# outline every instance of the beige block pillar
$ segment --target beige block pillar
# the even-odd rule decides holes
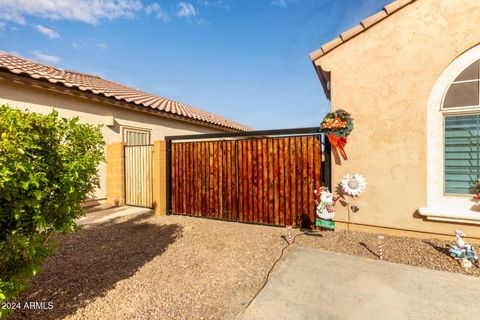
[[[125,179],[124,156],[124,142],[118,142],[107,145],[106,150],[107,176],[107,204],[118,206],[125,206]]]
[[[164,140],[154,141],[154,178],[153,197],[154,201],[153,203],[155,214],[161,216],[167,214],[166,205],[166,144]]]

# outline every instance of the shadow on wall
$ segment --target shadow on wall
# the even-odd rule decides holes
[[[77,310],[97,298],[105,296],[107,292],[115,287],[116,283],[134,275],[137,270],[157,256],[162,254],[182,234],[180,226],[176,224],[166,225],[159,225],[148,223],[145,219],[150,218],[151,212],[120,223],[109,222],[88,227],[74,234],[59,237],[61,242],[56,254],[45,262],[42,268],[43,272],[36,276],[32,281],[30,288],[17,299],[22,305],[26,302],[53,302],[53,310],[18,310],[13,314],[12,319],[60,319],[72,314]]]

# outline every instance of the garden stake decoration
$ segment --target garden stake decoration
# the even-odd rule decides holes
[[[342,178],[340,184],[343,190],[343,194],[347,195],[351,197],[352,201],[345,201],[347,205],[348,215],[348,231],[350,230],[351,216],[350,212],[351,208],[358,210],[365,204],[359,202],[355,203],[352,203],[353,199],[357,197],[366,190],[367,184],[365,179],[362,175],[354,173],[356,174],[348,174]]]
[[[328,138],[333,148],[339,152],[346,161],[348,158],[344,149],[347,142],[347,138],[353,129],[353,120],[350,115],[351,114],[342,109],[338,109],[334,112],[331,112],[326,115],[323,120],[321,124],[321,128],[322,132],[328,134]]]
[[[324,228],[333,230],[335,227],[335,222],[331,220],[335,217],[335,211],[334,206],[339,197],[334,195],[329,191],[327,187],[322,187],[318,190],[314,190],[315,197],[319,197],[320,202],[315,198],[314,200],[316,207],[316,213],[319,218],[315,220],[315,225]]]
[[[292,227],[291,225],[287,225],[286,227],[287,231],[287,235],[286,239],[289,245],[291,245],[293,242]]]
[[[377,236],[378,248],[378,255],[381,261],[382,260],[384,259],[384,239],[385,239],[383,235],[379,235]]]

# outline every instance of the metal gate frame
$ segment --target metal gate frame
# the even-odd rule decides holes
[[[154,159],[152,155],[151,172],[151,181],[150,192],[151,203],[149,206],[145,206],[129,203],[128,204],[127,197],[127,175],[132,173],[127,171],[127,163],[126,150],[127,148],[142,147],[151,147],[152,149],[151,151],[153,154],[154,150],[154,146],[153,144],[150,144],[146,145],[124,145],[123,149],[124,161],[124,179],[125,201],[125,205],[130,206],[148,208],[153,209],[153,205],[154,193],[153,195],[154,179],[155,179],[154,174],[155,172],[153,167],[154,165]]]
[[[321,144],[323,147],[323,152],[325,156],[325,166],[322,166],[321,178],[322,186],[327,186],[331,191],[331,146],[328,140],[319,127],[309,127],[307,128],[298,128],[274,130],[268,130],[241,132],[224,133],[204,134],[191,135],[169,136],[165,137],[166,147],[166,210],[167,214],[173,214],[171,202],[172,196],[172,181],[171,177],[172,157],[172,144],[175,141],[204,140],[219,141],[223,139],[241,140],[237,138],[255,138],[278,137],[301,136],[305,136],[318,135],[321,140]],[[237,217],[236,221],[238,222],[238,196],[236,204],[237,210]],[[236,191],[238,195],[238,184],[236,182]],[[213,219],[215,218],[203,217],[209,219]],[[252,223],[250,222],[241,222],[244,223]]]

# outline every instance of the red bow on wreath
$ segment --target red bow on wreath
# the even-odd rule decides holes
[[[344,160],[348,160],[346,153],[344,149],[345,146],[347,142],[347,138],[343,137],[337,137],[332,134],[331,133],[328,137],[330,142],[333,147],[337,149],[344,159]]]

